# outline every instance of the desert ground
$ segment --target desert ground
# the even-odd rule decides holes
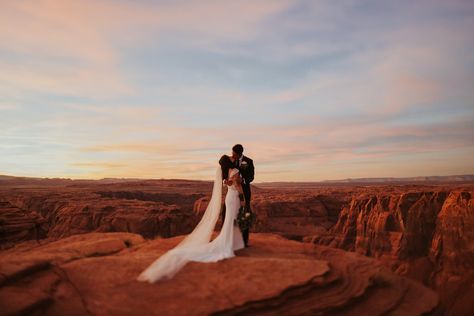
[[[139,313],[154,315],[235,315],[239,314],[284,315],[472,315],[474,308],[474,183],[467,181],[415,181],[343,183],[259,183],[253,185],[252,209],[258,217],[250,235],[250,247],[236,251],[236,257],[211,264],[193,262],[188,264],[172,279],[150,284],[135,281],[137,275],[156,258],[175,245],[196,225],[205,209],[212,189],[212,183],[204,181],[119,179],[83,180],[0,177],[0,315],[127,315]],[[222,222],[221,218],[216,228],[216,235]]]

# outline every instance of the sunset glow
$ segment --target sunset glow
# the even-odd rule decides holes
[[[291,0],[231,1],[22,0],[0,2],[0,174],[24,176],[85,178],[118,177],[212,179],[220,154],[229,153],[235,143],[243,143],[247,155],[255,160],[256,181],[305,181],[365,177],[395,177],[435,175],[474,174],[474,1],[295,1]]]

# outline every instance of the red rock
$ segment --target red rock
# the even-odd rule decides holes
[[[94,231],[106,232],[121,231],[138,233],[146,237],[152,237],[156,236],[169,237],[181,234],[189,233],[196,224],[199,218],[192,210],[195,200],[204,195],[201,193],[208,187],[209,183],[197,181],[190,189],[186,184],[190,181],[182,181],[184,186],[175,193],[161,192],[168,189],[172,183],[164,180],[164,187],[149,185],[145,180],[144,183],[122,183],[108,186],[106,192],[102,186],[99,191],[95,185],[67,187],[57,185],[53,187],[11,188],[0,187],[0,198],[4,201],[0,206],[0,232],[5,231],[0,237],[0,247],[9,247],[20,241],[31,239],[37,239],[50,238],[57,239],[76,234]],[[136,191],[138,184],[143,184],[142,191]],[[125,191],[121,185],[126,186],[130,191]],[[194,193],[188,192],[195,189]]]
[[[353,198],[350,204],[341,211],[338,221],[329,233],[312,237],[305,240],[338,247],[378,258],[398,273],[408,276],[436,289],[440,295],[444,306],[451,312],[456,311],[455,315],[469,315],[474,309],[474,247],[474,212],[473,191],[424,191],[397,194],[360,195]]]
[[[438,292],[445,303],[452,312],[453,315],[468,315],[468,311],[473,312],[474,308],[474,202],[473,191],[468,192],[451,192],[445,201],[439,214],[438,212],[435,232],[432,240],[429,257],[434,264],[433,272],[430,283]]]
[[[274,314],[297,315],[308,313],[322,315],[379,315],[389,313],[403,315],[419,315],[435,310],[438,301],[435,292],[414,282],[394,274],[374,260],[355,254],[312,244],[290,241],[273,234],[253,234],[251,247],[237,251],[236,257],[213,263],[190,262],[172,279],[150,284],[136,281],[137,275],[161,254],[178,243],[183,237],[145,241],[141,236],[125,233],[93,233],[74,236],[32,248],[19,246],[0,253],[0,273],[6,277],[0,285],[0,303],[2,310],[11,313],[40,313],[46,315],[70,314],[119,315],[134,315],[138,314],[157,315],[169,314],[178,315],[225,314]]]
[[[45,220],[35,212],[27,212],[17,207],[6,201],[0,201],[0,248],[7,248],[12,246],[19,241],[29,240],[33,239],[38,240],[46,237],[47,232],[49,228]]]
[[[354,251],[367,256],[374,257],[398,273],[419,281],[437,290],[448,312],[473,309],[472,278],[472,184],[450,184],[422,185],[398,184],[340,184],[334,185],[294,184],[253,186],[253,209],[257,216],[257,221],[251,232],[251,241],[255,232],[273,232],[290,239],[310,241]],[[119,231],[138,233],[147,238],[158,236],[170,237],[190,232],[206,207],[212,187],[211,182],[178,180],[152,180],[118,181],[111,179],[102,181],[43,180],[37,179],[29,183],[26,179],[12,181],[0,180],[0,248],[9,248],[20,242],[14,249],[41,247],[44,243],[76,234]]]

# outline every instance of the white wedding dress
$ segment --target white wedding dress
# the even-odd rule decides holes
[[[222,175],[221,168],[218,166],[211,199],[207,208],[200,221],[193,231],[188,235],[176,246],[164,254],[156,260],[138,276],[137,281],[147,281],[151,283],[155,282],[161,279],[167,279],[172,278],[188,261],[207,262],[215,262],[227,258],[235,257],[234,251],[239,249],[244,248],[244,244],[242,234],[238,226],[234,226],[234,220],[237,216],[240,207],[239,192],[235,186],[228,186],[228,190],[225,199],[226,212],[225,219],[220,232],[214,240],[210,241],[213,232],[220,213],[222,192]],[[229,169],[229,180],[238,173],[238,169]]]

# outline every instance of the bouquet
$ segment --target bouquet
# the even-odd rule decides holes
[[[241,231],[247,229],[249,229],[251,226],[255,221],[256,217],[249,206],[241,206],[239,209],[237,217],[235,220],[235,222],[239,227]]]

